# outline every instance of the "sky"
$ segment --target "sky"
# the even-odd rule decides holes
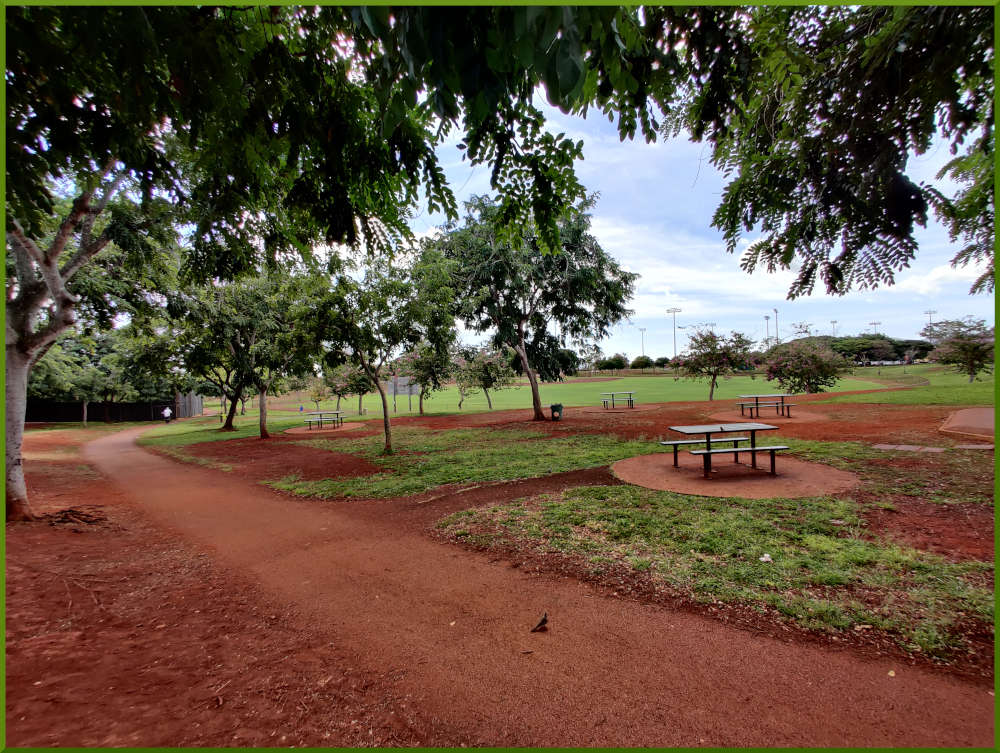
[[[614,124],[597,112],[582,120],[543,104],[549,130],[584,142],[584,160],[576,165],[577,176],[588,191],[601,194],[593,210],[591,231],[603,248],[629,271],[638,273],[630,319],[613,327],[608,337],[598,344],[607,355],[622,351],[630,360],[643,354],[653,357],[674,356],[674,334],[678,353],[683,353],[689,332],[712,323],[716,333],[740,332],[758,341],[768,336],[790,339],[793,323],[809,323],[813,334],[852,335],[875,332],[899,339],[914,339],[928,322],[972,316],[994,324],[994,294],[969,296],[968,290],[979,273],[975,268],[953,269],[949,262],[961,245],[951,243],[946,229],[931,217],[926,228],[916,228],[919,251],[911,267],[898,273],[893,286],[835,296],[824,293],[820,282],[812,295],[786,300],[794,271],[745,273],[740,267],[740,253],[728,254],[722,233],[710,226],[726,181],[712,165],[709,145],[690,142],[683,134],[676,139],[648,144],[643,140],[621,142]],[[437,151],[459,204],[473,194],[490,194],[488,166],[471,167],[456,147],[461,135],[454,133]],[[951,156],[945,143],[912,158],[906,174],[916,182],[935,182],[935,174]],[[419,213],[410,223],[417,236],[432,233],[446,220],[441,214]],[[465,342],[479,342],[484,338],[463,332]],[[757,237],[750,233],[741,240],[743,249]],[[667,308],[677,308],[676,328]]]

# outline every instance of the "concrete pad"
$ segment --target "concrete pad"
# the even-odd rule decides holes
[[[995,435],[995,407],[977,407],[959,410],[949,415],[939,430],[944,433],[978,437],[983,439],[992,440]]]

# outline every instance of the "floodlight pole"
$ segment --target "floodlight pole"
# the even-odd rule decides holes
[[[679,308],[667,308],[666,313],[673,315],[673,335],[674,355],[675,360],[677,356],[676,329],[677,329],[676,320],[676,313],[683,311]]]
[[[645,326],[638,329],[641,334],[641,350],[642,356],[645,356],[644,343],[644,334],[646,330]]]

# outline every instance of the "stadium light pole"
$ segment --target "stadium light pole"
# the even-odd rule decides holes
[[[644,334],[646,330],[645,326],[638,329],[641,334],[641,352],[642,356],[645,356],[644,343]]]
[[[683,311],[679,308],[667,308],[666,313],[673,315],[673,336],[674,354],[674,358],[678,357],[677,356],[676,331],[677,327],[676,322],[676,313]]]

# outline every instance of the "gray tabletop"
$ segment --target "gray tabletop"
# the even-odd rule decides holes
[[[672,426],[668,429],[686,434],[704,434],[720,432],[736,432],[779,429],[779,427],[762,423],[744,422],[738,422],[736,423],[725,423],[694,425]]]

